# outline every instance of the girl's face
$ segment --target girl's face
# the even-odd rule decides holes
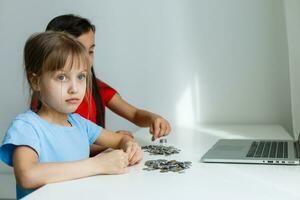
[[[93,31],[91,29],[90,31],[81,35],[77,38],[79,41],[80,42],[84,45],[88,52],[89,64],[90,68],[93,65],[94,59],[95,40],[95,35]]]
[[[87,69],[83,67],[85,65],[81,62],[76,62],[76,60],[73,61],[73,65],[74,66],[70,67],[70,59],[68,59],[64,68],[60,70],[52,72],[47,72],[42,75],[39,80],[38,89],[40,92],[40,96],[42,103],[43,107],[47,109],[48,111],[52,111],[60,113],[67,114],[71,113],[75,111],[82,101],[84,97],[86,89],[86,85]]]

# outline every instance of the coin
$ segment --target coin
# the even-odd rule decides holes
[[[152,135],[151,141],[155,141],[155,137],[153,136]]]
[[[149,160],[145,162],[145,166],[148,166],[142,169],[148,171],[156,170],[160,170],[161,173],[172,172],[183,173],[185,169],[191,168],[192,162],[188,161],[182,162],[174,160],[170,160],[170,161],[162,159],[157,159],[159,160]]]
[[[165,138],[163,138],[159,140],[159,143],[164,144],[168,143],[167,142],[167,139]]]
[[[150,155],[166,155],[166,156],[174,154],[178,154],[180,151],[180,150],[172,146],[156,145],[150,145],[146,146],[143,146],[142,149],[146,152],[150,153]]]

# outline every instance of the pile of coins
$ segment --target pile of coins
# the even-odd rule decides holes
[[[163,155],[168,156],[173,154],[177,154],[181,151],[180,150],[172,146],[156,145],[150,145],[146,146],[143,146],[142,149],[146,152],[150,153],[150,155]]]
[[[174,172],[183,173],[185,169],[190,168],[190,167],[192,164],[193,163],[189,161],[181,162],[174,160],[170,160],[170,161],[162,159],[157,159],[159,160],[149,160],[145,162],[145,164],[147,167],[148,168],[143,168],[143,170],[151,171],[153,170],[157,170],[159,169],[161,173],[170,172]]]
[[[170,172],[174,172],[183,173],[185,169],[190,168],[192,164],[193,163],[189,161],[181,162],[174,160],[156,159],[158,160],[149,160],[145,162],[145,166],[147,166],[148,167],[142,169],[148,171],[156,170],[160,170],[161,173]],[[166,146],[167,142],[167,138],[161,138],[159,141],[160,145],[153,145],[143,146],[142,149],[146,152],[150,153],[150,155],[163,155],[168,156],[173,154],[177,154],[181,151],[180,150],[172,146]],[[152,141],[155,141],[154,137],[152,137]]]

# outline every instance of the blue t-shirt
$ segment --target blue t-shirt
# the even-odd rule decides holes
[[[76,161],[89,158],[90,147],[100,135],[102,128],[99,126],[77,114],[72,114],[68,115],[68,120],[72,126],[70,127],[52,124],[43,119],[38,115],[30,110],[17,116],[12,122],[4,138],[2,146],[0,148],[0,160],[13,167],[12,158],[14,150],[17,146],[24,145],[31,147],[38,154],[39,163]],[[17,198],[20,199],[34,190],[30,190],[24,189],[17,185]]]

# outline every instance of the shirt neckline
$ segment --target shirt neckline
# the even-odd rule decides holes
[[[65,129],[74,129],[74,124],[72,119],[71,116],[70,118],[71,114],[68,114],[68,120],[71,125],[72,126],[65,126],[51,123],[41,117],[36,113],[31,110],[27,111],[31,113],[32,113],[34,117],[38,119],[40,121],[48,126],[51,126],[56,128]]]

